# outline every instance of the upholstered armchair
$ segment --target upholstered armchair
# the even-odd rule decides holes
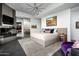
[[[62,42],[61,44],[61,48],[64,53],[65,56],[67,56],[69,52],[69,49],[71,49],[73,44],[73,42]]]

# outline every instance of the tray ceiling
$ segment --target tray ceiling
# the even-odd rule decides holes
[[[8,5],[16,10],[22,11],[31,15],[35,15],[36,12],[37,11],[40,13],[38,15],[43,12],[47,9],[49,8],[47,7],[49,7],[53,4],[45,3],[10,3],[6,4]],[[36,10],[35,9],[39,9],[38,10],[34,11]]]
[[[26,13],[32,16],[33,16],[40,17],[38,18],[44,17],[52,13],[63,10],[64,9],[70,8],[77,5],[79,6],[79,4],[77,3],[6,3],[7,5],[14,9],[18,11],[21,11]],[[35,13],[36,13],[36,14],[35,15]]]

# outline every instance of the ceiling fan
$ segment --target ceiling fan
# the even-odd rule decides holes
[[[34,14],[32,15],[39,15],[39,13],[43,10],[41,9],[46,9],[41,7],[41,6],[45,5],[41,3],[42,4],[37,5],[37,3],[33,3],[33,6],[29,4],[26,3],[26,5],[30,7],[31,9],[32,7],[32,11],[30,11]]]

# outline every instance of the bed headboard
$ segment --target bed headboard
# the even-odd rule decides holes
[[[60,33],[68,34],[67,33],[67,28],[57,28],[57,32]]]
[[[67,34],[67,28],[56,28],[48,29],[44,28],[43,27],[42,32],[47,33],[51,33],[55,32]]]

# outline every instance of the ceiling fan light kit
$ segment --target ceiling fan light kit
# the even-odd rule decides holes
[[[26,5],[30,7],[31,8],[32,8],[33,15],[37,16],[37,14],[38,16],[41,11],[41,9],[44,9],[39,7],[43,5],[43,4],[36,5],[38,4],[34,3],[32,4],[34,5],[31,5],[26,3]]]

